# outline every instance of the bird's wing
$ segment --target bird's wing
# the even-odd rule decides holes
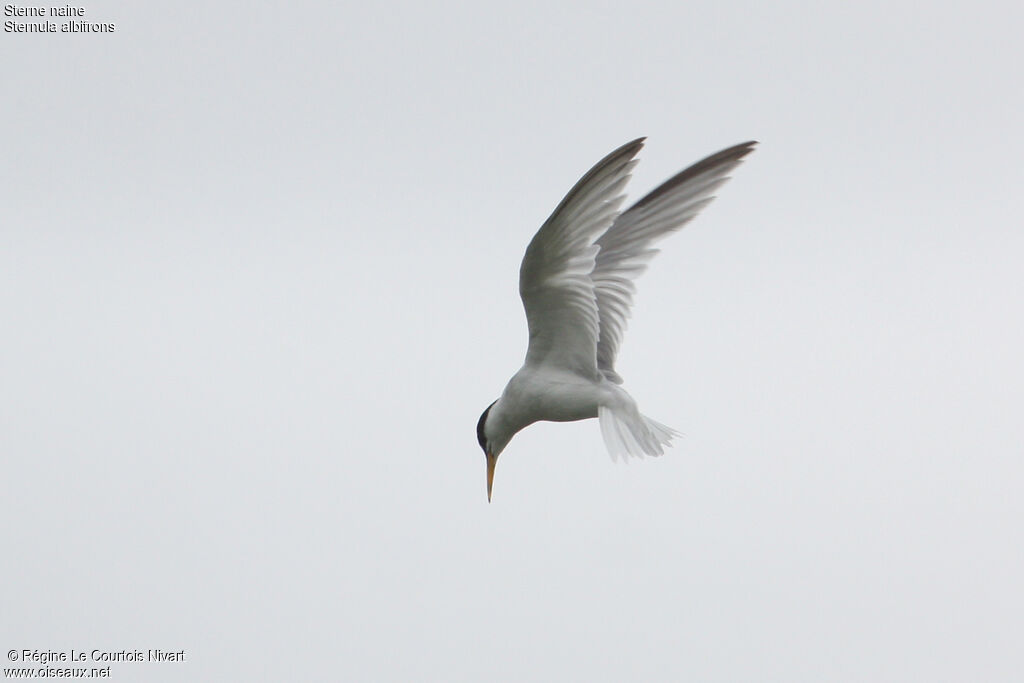
[[[596,355],[599,326],[598,306],[591,276],[599,249],[593,241],[613,224],[624,197],[623,191],[644,141],[640,138],[617,149],[594,166],[570,191],[532,239],[521,264],[519,286],[529,328],[529,344],[525,364],[553,366],[593,379],[599,378]]]
[[[742,158],[751,152],[756,142],[747,142],[721,151],[700,161],[669,179],[619,216],[607,231],[595,241],[599,248],[592,275],[599,312],[599,335],[597,347],[598,369],[610,380],[621,384],[621,379],[614,370],[614,364],[630,313],[635,289],[633,280],[646,270],[648,261],[659,251],[650,247],[658,239],[681,228],[712,201],[714,191],[728,179],[727,174],[739,164]]]

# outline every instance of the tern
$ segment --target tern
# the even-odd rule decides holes
[[[486,457],[488,502],[491,498],[496,461],[516,433],[537,421],[562,422],[598,418],[603,440],[612,459],[661,455],[678,432],[641,414],[614,366],[631,310],[635,288],[633,280],[643,273],[658,250],[651,247],[658,240],[682,228],[713,200],[713,193],[758,143],[752,141],[729,147],[702,160],[673,176],[625,211],[618,211],[645,138],[638,138],[609,153],[577,182],[530,241],[520,267],[519,289],[528,322],[529,338],[525,363],[508,382],[500,397],[486,408],[477,422],[477,439]]]

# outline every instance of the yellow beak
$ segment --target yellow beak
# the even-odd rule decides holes
[[[497,460],[497,456],[488,453],[486,454],[487,466],[487,490],[488,502],[491,501],[492,490],[494,474]]]

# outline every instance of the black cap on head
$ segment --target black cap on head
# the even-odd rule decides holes
[[[496,400],[490,404],[481,415],[477,427],[478,442],[481,448],[486,452],[486,440],[484,428],[485,428],[485,423],[490,410],[496,402]]]

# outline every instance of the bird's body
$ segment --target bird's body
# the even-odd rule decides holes
[[[679,229],[712,200],[711,193],[727,179],[727,175],[756,144],[748,142],[719,152],[674,176],[620,215],[618,209],[643,138],[616,149],[587,173],[566,196],[529,244],[520,269],[520,290],[531,335],[524,365],[510,380],[499,398],[484,411],[477,425],[478,439],[488,461],[488,496],[490,500],[495,462],[515,433],[537,421],[573,421],[598,417],[604,440],[611,456],[661,455],[676,432],[640,414],[632,397],[625,390],[613,366],[632,303],[633,281],[657,252],[651,246],[655,240]]]
[[[490,412],[488,419],[492,431],[512,435],[537,421],[568,422],[598,417],[598,406],[614,403],[617,394],[625,394],[618,386],[602,377],[598,379],[585,378],[576,373],[559,368],[533,367],[527,364],[513,376]]]

